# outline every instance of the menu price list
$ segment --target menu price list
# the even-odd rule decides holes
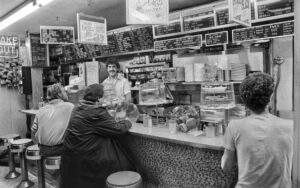
[[[202,46],[202,35],[195,35],[193,36],[189,36],[177,38],[165,40],[157,41],[154,42],[154,51],[161,51],[175,49],[185,48],[198,46]]]
[[[226,8],[222,9],[216,10],[216,24],[219,25],[225,25],[229,23],[229,12],[228,8]]]
[[[174,22],[167,25],[163,25],[157,26],[154,27],[155,32],[155,36],[167,35],[168,34],[177,33],[181,32],[181,25],[179,20],[178,22]]]
[[[279,1],[263,4],[257,6],[258,16],[259,19],[262,18],[274,16],[286,14],[294,12],[294,2],[289,0],[288,1],[284,0],[280,0],[282,1]]]
[[[214,22],[214,16],[209,16],[211,17],[204,17],[203,19],[203,17],[191,20],[184,20],[183,24],[184,30],[185,31],[187,31],[199,29],[210,27],[213,27],[215,25]]]
[[[78,59],[91,58],[96,57],[101,55],[101,47],[100,45],[84,44],[73,44],[69,45],[65,45],[64,47],[64,51],[66,59],[67,60],[74,60]]]
[[[31,51],[32,59],[32,67],[43,67],[45,65],[46,61],[46,45],[40,43],[40,36],[38,35],[30,34]]]
[[[112,34],[108,35],[107,34],[107,39],[108,45],[103,45],[102,48],[101,54],[104,55],[108,55],[115,54],[119,53],[119,48],[117,43],[115,39],[115,36]]]
[[[73,30],[54,29],[41,29],[41,39],[42,43],[59,44],[74,43],[74,34]]]
[[[222,31],[224,32],[220,32],[205,34],[205,40],[206,46],[211,46],[216,45],[227,44],[228,42],[228,32],[226,31]]]
[[[147,50],[148,49],[153,49],[154,42],[153,41],[153,33],[152,26],[142,27],[144,28],[135,29],[131,30],[133,38],[135,51]]]
[[[114,33],[114,35],[116,39],[119,51],[121,53],[127,52],[134,51],[134,46],[132,38],[132,32],[130,31],[126,31],[124,32]]]
[[[294,33],[294,21],[287,21],[289,22],[285,22],[270,24],[253,27],[241,29],[236,29],[232,31],[233,40],[234,42],[239,41],[244,41],[256,39],[268,38],[272,38],[289,35],[293,35]]]

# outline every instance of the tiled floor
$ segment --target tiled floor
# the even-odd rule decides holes
[[[21,176],[15,179],[8,180],[4,178],[8,171],[9,170],[8,167],[2,166],[0,166],[0,188],[16,188],[16,187],[19,183],[21,180]],[[28,176],[29,180],[33,181],[35,185],[30,188],[38,188],[38,186],[37,177],[31,173],[29,173]],[[46,188],[55,188],[55,187],[47,183],[46,184]],[[19,172],[22,170],[18,168],[17,167],[17,171]]]

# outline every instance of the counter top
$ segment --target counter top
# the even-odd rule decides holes
[[[188,145],[193,147],[204,148],[219,150],[223,150],[224,149],[223,144],[223,136],[210,137],[202,136],[197,136],[197,137],[186,133],[178,132],[175,134],[171,134],[169,133],[169,129],[166,127],[144,127],[143,124],[135,123],[134,123],[129,131],[129,133],[133,135],[137,135],[146,137],[151,138],[167,141],[179,144],[183,144]]]
[[[33,109],[29,109],[25,110],[20,110],[21,113],[32,115],[36,115],[38,111],[39,110]]]

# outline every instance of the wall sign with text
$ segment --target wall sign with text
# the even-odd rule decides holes
[[[286,21],[288,22],[283,22],[258,26],[247,28],[240,29],[236,29],[232,30],[232,42],[249,41],[257,39],[272,38],[287,36],[293,35],[294,33],[294,21]]]
[[[40,26],[40,40],[42,44],[74,44],[75,42],[74,31],[74,27],[60,26]]]
[[[19,55],[19,37],[17,36],[4,35],[0,35],[0,57],[13,58],[17,58]]]
[[[78,37],[78,41],[79,43],[96,44],[103,45],[107,45],[107,26],[106,19],[102,17],[98,17],[89,15],[86,15],[82,13],[77,13],[77,19]]]
[[[251,25],[251,4],[250,0],[228,0],[229,6],[229,21],[231,22],[235,22],[244,26],[250,27]]]
[[[194,35],[192,36],[188,36],[177,38],[175,38],[164,40],[155,41],[154,44],[154,51],[160,51],[173,50],[185,48],[199,47],[199,49],[202,45],[202,35]]]
[[[205,34],[205,40],[206,46],[213,46],[217,45],[228,44],[228,31],[221,31],[223,32],[218,32]]]
[[[167,0],[126,0],[126,23],[129,24],[168,24],[169,14],[169,1]]]

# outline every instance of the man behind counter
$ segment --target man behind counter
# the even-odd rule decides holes
[[[127,79],[123,77],[118,76],[118,70],[121,68],[117,59],[112,58],[107,60],[106,65],[107,71],[109,75],[109,77],[103,81],[103,84],[105,88],[111,87],[115,89],[115,94],[118,99],[125,102],[131,102],[131,94],[130,85]]]

